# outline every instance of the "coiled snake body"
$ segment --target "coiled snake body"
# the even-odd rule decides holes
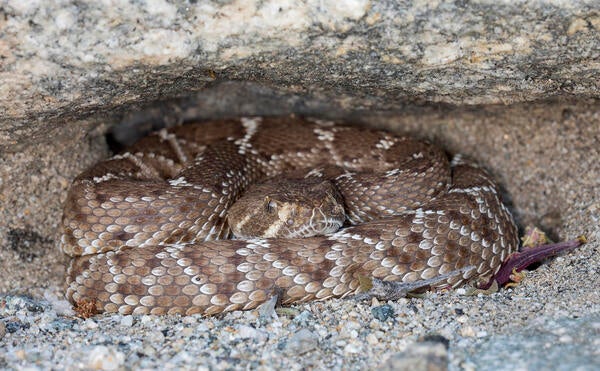
[[[124,152],[96,165],[75,178],[64,209],[61,247],[72,259],[67,275],[67,296],[73,303],[92,302],[96,312],[210,314],[255,307],[266,300],[277,289],[284,304],[344,296],[359,292],[359,276],[389,281],[413,282],[450,274],[439,285],[457,286],[469,280],[486,278],[495,273],[504,259],[517,249],[517,232],[513,219],[499,198],[497,187],[481,168],[459,157],[450,162],[442,151],[432,145],[384,132],[293,118],[245,118],[238,120],[211,121],[163,130],[143,139]],[[226,213],[249,185],[299,169],[315,169],[310,173],[316,177],[328,172],[327,167],[334,167],[332,181],[341,193],[348,220],[355,224],[328,235],[303,238],[279,238],[225,239],[231,235]],[[260,228],[273,231],[298,223],[302,212],[285,212],[285,222]],[[244,225],[261,217],[241,216]],[[269,201],[266,206],[267,213],[276,205]]]

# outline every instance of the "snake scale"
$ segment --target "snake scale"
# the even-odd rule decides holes
[[[346,296],[360,292],[360,276],[386,281],[410,282],[443,276],[438,286],[455,287],[467,281],[487,279],[498,270],[503,260],[518,247],[517,229],[510,213],[502,203],[497,187],[485,171],[471,161],[457,155],[451,162],[442,150],[428,143],[380,131],[293,117],[254,117],[193,123],[162,130],[144,138],[126,150],[86,170],[74,180],[65,205],[62,226],[61,249],[72,258],[67,273],[67,298],[74,304],[93,302],[94,312],[118,312],[126,314],[210,314],[254,308],[278,291],[284,304]],[[287,202],[266,197],[264,206],[248,208],[280,217],[268,226],[260,216],[241,215],[241,221],[228,222],[228,211],[249,187],[264,180],[312,168],[304,179],[317,178],[309,188],[321,188],[321,182],[331,182],[340,193],[327,198],[341,200],[348,219],[340,230],[320,236],[282,238],[275,232],[300,223],[306,213]],[[257,225],[267,236],[231,239],[231,230],[242,224]],[[339,206],[322,206],[317,206],[339,212]],[[333,223],[325,217],[326,231]]]

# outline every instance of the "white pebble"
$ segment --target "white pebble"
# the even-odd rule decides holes
[[[299,355],[303,354],[317,348],[318,344],[318,339],[315,333],[307,329],[303,328],[296,332],[290,339],[287,344],[287,350],[286,348],[288,354]]]
[[[558,340],[561,343],[571,343],[573,342],[573,338],[569,335],[562,335],[564,336],[560,336]]]
[[[89,353],[88,360],[86,368],[90,369],[103,370],[115,370],[119,368],[123,365],[125,358],[124,354],[114,349],[103,346],[95,346]]]
[[[466,325],[468,326],[464,326],[459,330],[459,334],[464,337],[475,337],[476,333],[473,327]]]
[[[348,343],[344,348],[344,353],[346,353],[355,354],[360,352],[360,349],[356,344],[352,343]]]
[[[152,324],[154,320],[154,317],[149,315],[144,315],[140,317],[140,322],[145,325],[148,324]]]
[[[465,315],[461,315],[457,317],[456,316],[456,321],[460,323],[465,323],[467,322],[469,318]]]
[[[85,320],[82,327],[86,328],[87,329],[94,329],[98,328],[98,323],[93,320],[94,319],[89,318]]]
[[[376,334],[370,333],[369,333],[366,337],[368,344],[372,345],[376,345],[380,342],[379,341],[375,335]]]
[[[268,334],[263,331],[254,328],[254,327],[246,325],[238,325],[237,328],[237,334],[239,338],[246,339],[253,339],[260,343],[265,342],[268,338]]]
[[[121,325],[127,327],[131,327],[133,324],[133,316],[129,315],[127,315],[123,317],[120,322]]]
[[[186,316],[182,318],[182,323],[185,324],[194,324],[198,322],[198,318],[195,316]]]

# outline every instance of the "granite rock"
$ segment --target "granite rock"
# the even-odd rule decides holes
[[[296,93],[317,92],[334,97],[351,97],[365,105],[388,108],[396,107],[399,101],[436,102],[460,104],[521,102],[561,95],[599,97],[600,87],[597,77],[600,55],[600,5],[594,0],[549,0],[526,3],[507,1],[441,1],[411,2],[354,0],[332,1],[204,1],[200,2],[152,0],[127,2],[61,1],[54,2],[7,0],[0,9],[0,25],[3,30],[0,40],[0,116],[11,118],[46,116],[51,112],[85,112],[177,96],[203,89],[216,80],[250,80],[280,86]],[[2,130],[0,138],[14,141],[13,131]]]

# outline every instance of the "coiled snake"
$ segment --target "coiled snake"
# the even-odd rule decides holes
[[[502,261],[518,248],[517,231],[513,219],[500,200],[497,187],[482,168],[458,156],[450,163],[444,152],[433,145],[384,132],[355,127],[335,126],[329,123],[288,117],[209,121],[162,130],[143,139],[124,152],[90,168],[73,181],[64,210],[61,249],[73,258],[67,273],[67,296],[73,303],[92,302],[95,311],[143,314],[210,314],[257,307],[277,289],[284,304],[346,296],[360,291],[360,276],[387,281],[409,282],[444,277],[440,285],[458,286],[465,281],[487,278],[497,271]],[[328,186],[324,196],[335,204],[318,201],[312,210],[293,204],[293,193],[276,180],[271,187],[287,196],[258,196],[259,206],[240,207],[239,217],[228,219],[228,210],[249,186],[285,173],[300,179],[298,172],[308,170],[308,188],[315,190]],[[341,213],[341,204],[349,221],[336,221],[325,212]],[[247,238],[246,228],[267,238]],[[321,236],[317,228],[329,233],[344,222],[344,229]],[[231,228],[244,238],[229,239]],[[289,228],[292,238],[278,237]],[[307,217],[310,228],[302,224]]]

